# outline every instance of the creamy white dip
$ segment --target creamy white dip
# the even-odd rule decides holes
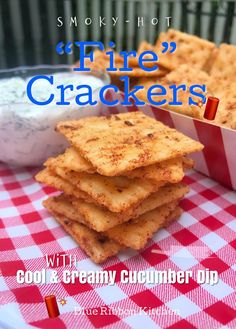
[[[93,91],[93,100],[99,100],[98,94],[99,90],[104,84],[103,80],[91,75],[85,75],[66,72],[53,74],[54,84],[50,85],[46,80],[39,80],[34,83],[32,90],[34,97],[39,101],[43,101],[47,100],[50,94],[54,93],[54,99],[51,104],[43,106],[32,104],[27,95],[26,90],[27,85],[30,78],[24,79],[17,77],[6,79],[0,79],[0,161],[15,165],[30,165],[34,166],[42,164],[48,157],[62,152],[66,145],[65,139],[59,134],[54,131],[56,123],[60,121],[94,115],[97,115],[100,109],[99,103],[93,107],[80,107],[75,101],[75,96],[78,92],[75,87],[83,84],[90,85]],[[75,85],[74,91],[65,90],[65,101],[70,100],[70,105],[64,106],[56,105],[56,101],[60,101],[60,90],[56,88],[59,85],[70,85]]]

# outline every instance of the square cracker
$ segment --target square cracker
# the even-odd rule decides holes
[[[236,71],[236,60],[235,62],[236,54],[236,45],[231,45],[222,43],[219,48],[218,52],[214,61],[211,68],[210,75],[217,80],[218,79],[222,82],[227,82],[231,83],[231,82],[235,81]]]
[[[142,215],[138,218],[122,224],[111,229],[105,232],[106,236],[128,247],[138,250],[143,248],[146,244],[149,238],[151,238],[156,231],[167,225],[172,221],[179,217],[181,213],[181,208],[178,208],[176,202],[161,206],[155,209]]]
[[[174,158],[176,159],[172,159],[151,165],[145,167],[141,167],[124,173],[124,176],[131,178],[142,178],[146,180],[150,180],[154,182],[166,181],[170,183],[176,183],[180,182],[183,178],[184,177],[183,158]]]
[[[208,61],[213,51],[215,50],[216,46],[215,44],[206,40],[200,38],[196,36],[185,33],[169,28],[167,32],[161,32],[157,41],[156,46],[157,52],[159,55],[159,64],[166,68],[171,70],[175,69],[180,65],[185,63],[189,65],[197,68],[202,69],[208,64]],[[161,51],[163,49],[162,42],[176,42],[176,49],[174,53],[167,52],[163,54]]]
[[[205,72],[195,67],[191,67],[186,64],[182,64],[176,69],[172,71],[159,81],[155,82],[152,81],[148,82],[144,82],[144,89],[139,91],[137,94],[138,97],[146,102],[150,102],[147,97],[147,90],[155,84],[161,85],[165,88],[167,92],[165,96],[153,96],[152,100],[156,102],[160,102],[166,99],[166,103],[161,106],[163,108],[192,117],[201,119],[203,115],[203,110],[200,106],[196,105],[189,105],[189,97],[198,104],[200,98],[190,94],[190,86],[196,84],[202,85],[206,85],[206,92],[199,89],[195,90],[201,95],[206,96],[206,93],[211,93],[210,83],[211,79],[209,75]],[[182,103],[182,105],[174,105],[168,104],[173,101],[173,92],[170,88],[171,85],[181,85],[183,81],[183,76],[186,87],[186,91],[182,90],[183,89],[178,90],[178,101]]]
[[[65,136],[74,147],[78,148],[82,156],[92,163],[92,164],[101,175],[110,176],[120,175],[127,171],[140,167],[149,165],[182,156],[193,152],[202,150],[203,145],[179,132],[166,126],[160,122],[147,116],[140,112],[132,112],[130,113],[125,113],[108,117],[92,117],[75,121],[60,122],[57,126],[57,130]]]
[[[224,86],[223,90],[220,92],[215,93],[215,96],[219,98],[221,100],[220,101],[216,115],[216,119],[212,122],[218,125],[225,126],[232,129],[236,129],[236,84],[229,84]]]
[[[63,193],[59,195],[50,197],[47,199],[43,201],[43,206],[51,213],[57,213],[61,215],[62,215],[70,220],[72,220],[88,226],[86,221],[83,218],[73,206],[71,201],[74,198]]]
[[[168,203],[175,202],[173,201],[179,200],[183,197],[189,192],[189,188],[186,184],[182,183],[177,183],[179,184],[170,184],[162,187],[156,192],[152,194],[146,199],[136,207],[132,210],[132,217],[130,218],[136,218],[150,211]]]
[[[44,164],[46,167],[54,169],[55,167],[59,167],[67,169],[68,171],[71,170],[78,172],[95,173],[96,171],[94,167],[85,159],[82,157],[78,151],[71,147],[70,147],[62,154],[56,157],[50,157]]]
[[[86,202],[94,202],[89,195],[77,188],[72,184],[59,176],[55,174],[47,168],[45,168],[37,174],[36,173],[35,180],[39,182],[50,186],[54,188],[64,192],[67,195],[71,195],[86,200]]]
[[[90,229],[84,225],[78,222],[70,220],[64,216],[61,215],[56,212],[52,212],[50,211],[53,216],[62,226],[72,237],[92,260],[96,263],[101,263],[105,261],[110,257],[114,256],[120,251],[125,248],[118,243],[109,239],[101,234]]]
[[[146,199],[137,206],[126,211],[121,213],[113,213],[105,209],[92,204],[87,203],[80,199],[72,199],[72,203],[78,214],[81,216],[88,226],[97,231],[102,232],[106,231],[118,225],[128,221],[132,218],[136,218],[147,212],[152,210],[163,205],[181,198],[188,192],[188,187],[183,184],[176,184],[174,185],[166,186],[161,188],[158,192],[152,194]]]
[[[168,74],[166,76],[163,80],[163,84],[168,90],[166,98],[168,102],[161,107],[196,118],[202,119],[204,112],[201,106],[195,105],[189,105],[189,100],[190,96],[192,100],[197,103],[201,100],[199,98],[190,93],[190,87],[197,84],[206,86],[206,92],[204,92],[200,89],[196,89],[198,93],[206,97],[207,93],[213,93],[210,89],[210,82],[211,80],[209,74],[195,67],[191,67],[187,64],[183,64],[176,69],[172,71]],[[186,86],[186,91],[180,90],[178,92],[178,101],[182,102],[182,106],[167,104],[172,101],[173,96],[169,88],[170,85],[181,85],[183,81],[184,76],[184,82]]]
[[[176,158],[152,165],[135,169],[134,170],[125,172],[123,176],[130,178],[141,178],[150,180],[154,182],[166,181],[170,183],[176,183],[181,181],[184,175],[183,166],[183,158]],[[71,147],[66,150],[65,153],[53,158],[54,157],[49,158],[44,164],[52,171],[56,171],[56,168],[60,168],[67,172],[71,171],[80,172],[91,173],[95,173],[95,170],[90,163],[81,156],[78,151]]]
[[[177,85],[183,83],[183,79],[184,77],[184,82],[188,88],[192,85],[196,84],[207,85],[208,85],[211,79],[210,80],[210,75],[206,72],[195,67],[192,67],[187,64],[183,64],[179,66],[174,70],[172,71],[165,77],[165,79],[173,84]]]
[[[186,157],[184,157],[183,160],[183,165],[184,169],[192,169],[194,166],[194,160],[190,158]]]
[[[211,77],[210,89],[212,90],[212,95],[220,100],[215,119],[211,122],[214,124],[228,128],[236,129],[236,81],[230,81],[230,77],[225,79],[224,76],[218,76],[217,73]],[[203,120],[207,121],[206,119],[202,118]]]
[[[112,212],[118,212],[125,211],[132,206],[137,204],[147,197],[153,192],[157,191],[159,187],[164,185],[166,182],[153,183],[149,181],[145,181],[137,178],[132,180],[125,177],[107,177],[96,174],[79,173],[74,171],[66,172],[60,168],[55,168],[56,174],[68,181],[84,192],[92,198],[97,203],[107,208]]]
[[[49,210],[56,211],[72,220],[74,220],[82,223],[98,232],[103,232],[108,230],[115,226],[116,226],[133,218],[135,218],[164,204],[174,201],[183,197],[188,191],[188,187],[184,184],[177,184],[163,187],[158,191],[150,196],[135,208],[130,208],[128,211],[120,213],[113,213],[92,203],[87,203],[81,199],[72,198],[63,194],[59,196],[53,197],[46,200],[46,206]]]

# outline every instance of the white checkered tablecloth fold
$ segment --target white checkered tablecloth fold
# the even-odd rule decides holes
[[[34,169],[16,169],[0,164],[0,319],[0,327],[4,328],[4,323],[8,323],[8,328],[26,328],[30,326],[45,329],[58,328],[132,328],[179,328],[183,329],[194,328],[236,328],[235,297],[236,282],[235,278],[236,218],[236,193],[223,187],[217,183],[194,171],[188,172],[185,181],[190,187],[190,192],[181,203],[184,213],[178,221],[158,232],[143,250],[139,252],[128,250],[100,265],[95,265],[42,206],[42,200],[56,191],[51,188],[41,185],[34,181],[33,176],[38,170]],[[96,284],[81,284],[78,280],[75,284],[55,283],[25,285],[17,283],[15,275],[18,269],[36,271],[46,267],[45,254],[70,253],[78,258],[77,270],[117,270],[117,276],[115,286]],[[122,269],[151,271],[170,269],[175,270],[191,270],[195,273],[199,269],[218,270],[220,281],[214,286],[206,284],[199,285],[193,277],[188,284],[125,284],[120,282],[119,273]],[[53,293],[59,300],[63,298],[67,301],[64,306],[59,305],[61,315],[54,319],[49,319],[43,297]],[[103,308],[121,310],[119,314],[112,312],[105,316]],[[87,314],[75,314],[74,309],[85,309]],[[140,307],[147,307],[150,312],[140,312]],[[98,309],[97,316],[88,310]],[[62,267],[58,266],[58,272],[62,271]],[[152,253],[153,248],[158,253]],[[52,269],[47,269],[48,275]]]

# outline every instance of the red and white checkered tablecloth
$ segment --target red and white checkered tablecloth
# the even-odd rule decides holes
[[[94,264],[42,206],[42,200],[56,191],[51,188],[43,186],[34,181],[33,176],[38,170],[7,167],[6,165],[0,164],[0,319],[0,328],[25,328],[29,326],[48,329],[77,328],[170,328],[182,328],[236,328],[235,294],[236,280],[235,272],[236,224],[236,193],[223,187],[210,179],[194,171],[190,171],[185,178],[191,189],[186,198],[181,202],[184,212],[179,220],[157,233],[142,252],[125,251],[100,266]],[[118,274],[122,269],[153,271],[171,269],[176,270],[191,270],[195,273],[199,269],[218,270],[220,281],[215,285],[204,284],[200,285],[192,278],[189,284],[121,284],[118,276],[115,285],[89,284],[66,284],[62,283],[34,284],[17,284],[15,274],[18,269],[35,271],[46,268],[45,254],[68,253],[78,257],[77,270],[116,270]],[[63,298],[67,301],[63,307],[59,303],[60,317],[49,319],[43,297],[53,293],[59,300]],[[75,307],[86,309],[86,315],[79,315],[74,312]],[[146,307],[150,310],[161,311],[155,313],[139,311],[141,307]],[[108,310],[113,309],[125,310],[117,315]],[[97,315],[89,314],[90,309],[98,309]],[[104,307],[110,315],[103,315]],[[161,251],[153,254],[153,248]],[[63,268],[56,268],[60,274]],[[175,314],[172,310],[180,312]]]

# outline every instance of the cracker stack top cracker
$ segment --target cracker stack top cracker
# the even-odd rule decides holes
[[[99,174],[106,176],[115,176],[142,166],[146,166],[185,155],[194,152],[202,150],[203,145],[186,136],[139,112],[121,114],[110,117],[95,117],[82,119],[78,121],[72,121],[62,122],[57,125],[57,131],[63,134],[72,145],[77,148],[83,157],[90,162]]]

